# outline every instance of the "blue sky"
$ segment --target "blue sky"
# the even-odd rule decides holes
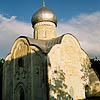
[[[46,0],[46,6],[54,11],[58,18],[58,22],[62,20],[61,19],[67,20],[75,16],[76,16],[81,13],[90,13],[100,10],[100,0]],[[17,19],[23,21],[30,23],[30,20],[33,13],[42,6],[42,0],[1,0],[0,3],[0,13],[1,13],[8,17],[13,16],[17,16]]]
[[[83,49],[88,53],[90,57],[95,57],[96,55],[99,59],[100,57],[100,0],[46,0],[46,7],[47,7],[54,11],[58,19],[57,36],[61,35],[65,33],[71,33],[77,37]],[[14,41],[15,41],[18,36],[23,35],[31,37],[33,36],[33,30],[31,26],[31,20],[32,16],[38,9],[42,7],[42,0],[0,0],[0,58],[2,57],[4,58],[10,51]]]

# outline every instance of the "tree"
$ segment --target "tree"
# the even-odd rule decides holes
[[[98,58],[96,57],[92,59],[90,59],[91,65],[92,69],[93,68],[97,75],[100,80],[100,60],[96,59]]]
[[[0,100],[2,100],[2,82],[3,70],[3,65],[5,61],[3,58],[1,59],[0,60]]]
[[[0,60],[0,77],[2,75],[3,67],[3,65],[5,61],[2,57]]]

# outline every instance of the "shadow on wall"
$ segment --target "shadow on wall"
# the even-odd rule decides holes
[[[1,100],[22,100],[21,98],[25,98],[23,100],[33,100],[33,97],[36,100],[47,100],[47,75],[46,71],[47,73],[46,64],[46,58],[45,54],[41,53],[41,51],[34,51],[34,53],[28,53],[27,55],[13,59],[8,58],[8,61],[5,62],[3,68],[3,92],[1,94],[3,93],[3,99],[0,99]],[[0,97],[2,97],[1,95]]]
[[[68,92],[64,91],[64,89],[67,90],[68,86],[64,83],[63,83],[65,79],[65,75],[63,74],[65,74],[61,69],[58,73],[58,71],[53,72],[57,74],[57,77],[59,77],[59,79],[55,78],[52,79],[53,84],[49,83],[49,89],[50,93],[48,94],[52,93],[51,94],[49,98],[49,100],[75,100],[73,98]],[[85,87],[86,91],[85,89],[86,95],[86,99],[84,100],[100,100],[100,96],[95,96],[87,97],[87,89],[88,91],[91,90],[86,88],[88,87]],[[96,92],[97,94],[97,91]],[[56,94],[58,95],[55,95]]]
[[[73,100],[73,99],[69,93],[64,91],[64,88],[66,91],[68,86],[64,83],[65,78],[64,74],[65,74],[61,69],[58,73],[58,71],[53,72],[57,74],[57,77],[59,77],[59,79],[53,78],[53,80],[52,80],[54,84],[49,84],[49,88],[51,93],[56,94],[57,94],[56,97],[51,95],[50,98],[50,100]]]

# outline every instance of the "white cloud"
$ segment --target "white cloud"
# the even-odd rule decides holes
[[[9,53],[12,46],[12,45],[16,39],[17,38],[22,35],[30,37],[29,36],[33,37],[32,36],[32,29],[31,24],[29,24],[19,21],[16,20],[16,16],[12,16],[9,18],[4,17],[1,13],[0,16],[0,57],[3,57],[7,55],[8,52]],[[4,54],[5,52],[6,54]]]
[[[92,56],[96,56],[100,58],[100,12],[94,12],[96,13],[88,14],[79,14],[81,15],[74,17],[76,18],[73,18],[66,22],[58,23],[57,32],[57,34],[58,36],[66,33],[71,33],[76,36],[81,44],[82,48],[90,55]],[[4,17],[1,13],[0,16],[0,57],[3,57],[7,55],[7,52],[8,54],[10,50],[12,46],[12,45],[18,36],[24,35],[25,36],[32,37],[33,33],[32,34],[33,30],[33,28],[32,30],[31,24],[27,24],[27,23],[16,20],[16,16],[13,16],[9,18]]]
[[[64,34],[65,33],[71,33],[75,35],[78,39],[79,40],[82,47],[91,57],[94,56],[96,56],[100,58],[100,12],[94,12],[96,13],[88,14],[81,14],[78,16],[74,18],[73,18],[65,23],[63,24],[64,23],[59,23],[58,25],[57,34],[60,35]]]

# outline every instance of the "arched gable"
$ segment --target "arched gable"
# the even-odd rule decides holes
[[[48,54],[49,63],[50,63],[48,67],[48,76],[50,91],[50,98],[53,98],[58,99],[58,98],[62,99],[63,97],[61,94],[61,91],[57,91],[57,93],[54,93],[54,89],[61,90],[64,96],[65,94],[70,96],[74,99],[84,99],[85,97],[85,88],[84,90],[85,85],[89,83],[88,70],[89,62],[90,64],[88,55],[84,52],[75,36],[74,36],[71,34],[65,34],[62,38],[61,43],[53,46]],[[56,82],[60,81],[61,85],[60,85]],[[61,97],[57,97],[57,94],[61,95],[60,96]],[[53,89],[52,89],[55,85],[56,87]],[[63,98],[66,99],[67,97]],[[80,93],[82,94],[79,94]]]
[[[15,41],[11,50],[12,58],[13,59],[19,58],[25,56],[29,53],[30,53],[30,47],[28,42],[26,38],[22,37],[19,38]]]

